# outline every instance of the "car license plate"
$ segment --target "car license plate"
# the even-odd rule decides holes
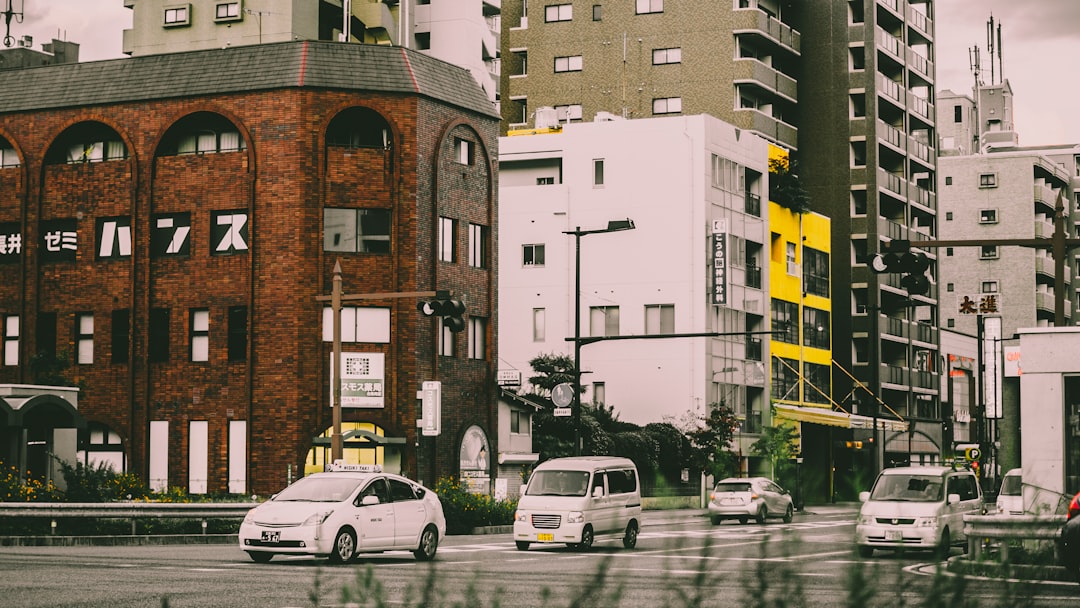
[[[735,498],[726,498],[722,500],[722,505],[737,505],[742,504],[742,500]]]
[[[280,540],[280,531],[263,531],[261,534],[261,541],[265,543],[278,543]]]
[[[885,530],[885,540],[890,541],[901,541],[903,538],[902,531],[898,530]]]
[[[554,542],[554,535],[550,533],[537,533],[537,542]]]

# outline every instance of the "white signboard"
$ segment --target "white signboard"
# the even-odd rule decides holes
[[[342,353],[340,372],[341,407],[364,408],[385,408],[384,397],[385,380],[384,365],[384,355],[380,353]],[[331,353],[331,374],[335,369],[333,353]],[[338,379],[331,377],[331,386]],[[333,390],[331,396],[331,406],[333,406]]]
[[[441,381],[424,381],[422,384],[421,399],[422,415],[422,435],[427,436],[436,436],[440,434],[441,428]]]

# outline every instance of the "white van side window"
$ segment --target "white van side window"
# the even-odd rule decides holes
[[[612,470],[607,472],[609,490],[612,494],[629,493],[637,491],[637,481],[635,471],[631,469],[621,469],[617,470]]]

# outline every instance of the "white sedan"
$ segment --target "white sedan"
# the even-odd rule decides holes
[[[300,479],[248,513],[239,529],[239,545],[255,562],[266,563],[276,554],[305,554],[328,557],[332,563],[347,562],[358,554],[403,549],[412,551],[418,560],[425,561],[434,558],[440,539],[445,535],[446,524],[440,500],[434,492],[415,482],[399,475],[381,472],[381,467],[360,465],[331,465],[331,471],[312,474]]]

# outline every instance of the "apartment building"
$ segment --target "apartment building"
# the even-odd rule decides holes
[[[734,0],[726,2],[705,2],[689,0],[641,0],[610,2],[503,0],[502,10],[505,34],[502,41],[502,131],[531,127],[537,108],[554,107],[563,122],[592,121],[599,113],[631,118],[709,114],[791,150],[799,146],[796,111],[800,93],[796,76],[801,68],[801,35],[792,25],[801,5],[783,0]]]
[[[546,127],[499,139],[499,247],[500,371],[530,375],[529,359],[548,353],[572,354],[576,324],[584,337],[652,336],[640,339],[600,340],[580,347],[584,401],[612,405],[621,420],[643,425],[690,412],[705,416],[711,403],[724,403],[744,419],[737,448],[749,473],[767,471],[748,449],[763,425],[769,424],[769,281],[771,248],[768,212],[768,149],[766,140],[706,114],[630,120],[602,115],[599,120]],[[632,229],[603,233],[610,221],[633,221]],[[665,334],[720,333],[714,337],[657,337]],[[576,309],[575,286],[580,286],[580,309]],[[575,237],[574,232],[602,231]]]
[[[409,48],[467,69],[493,102],[498,100],[501,25],[499,0],[319,0],[311,2],[297,2],[290,0],[195,0],[180,3],[170,0],[123,0],[133,11],[132,28],[123,32],[123,52],[134,57],[157,54],[234,47],[295,40],[342,41]]]
[[[414,51],[383,46],[299,41],[51,66],[5,73],[0,95],[0,316],[0,459],[38,477],[56,476],[50,453],[137,474],[156,488],[181,487],[192,493],[268,494],[327,460],[331,447],[333,325],[330,295],[342,269],[340,411],[346,461],[380,464],[428,483],[467,469],[479,480],[490,476],[475,457],[476,450],[497,450],[495,363],[497,356],[495,155],[498,121],[488,98],[464,70]],[[458,333],[416,309],[419,297],[443,289],[466,302],[465,331]],[[441,381],[442,415],[437,425],[420,410],[418,393],[427,381]],[[68,390],[45,385],[78,386],[77,403]]]
[[[935,110],[937,99],[934,65],[934,2],[927,0],[811,0],[802,3],[802,76],[799,83],[800,172],[816,210],[832,219],[833,285],[851,286],[846,294],[834,291],[833,335],[849,343],[832,351],[838,367],[851,371],[852,377],[834,374],[834,395],[848,395],[846,406],[875,419],[910,423],[896,426],[907,430],[869,429],[858,434],[862,440],[876,439],[867,465],[875,468],[897,462],[933,462],[941,456],[941,433],[938,362],[938,286],[932,283],[927,294],[913,294],[900,287],[900,275],[872,273],[866,261],[896,240],[926,240],[938,237],[938,183]],[[930,276],[937,277],[936,262],[942,252],[925,249],[931,261]]]

